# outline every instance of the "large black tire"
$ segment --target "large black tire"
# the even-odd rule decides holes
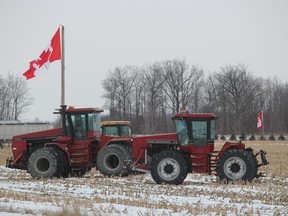
[[[218,177],[222,180],[224,179],[228,181],[235,180],[239,180],[250,181],[254,178],[257,171],[257,164],[255,159],[253,155],[248,151],[241,149],[231,149],[223,154],[219,159],[217,164],[217,168],[216,169]]]
[[[177,185],[182,183],[185,179],[187,175],[188,171],[186,161],[182,154],[176,151],[170,150],[166,150],[154,155],[151,165],[151,175],[155,182],[158,184],[166,183],[167,184],[173,184]]]
[[[97,156],[97,168],[103,175],[108,176],[127,176],[130,172],[129,168],[126,167],[126,162],[129,160],[131,152],[128,147],[116,144],[112,144],[100,150]]]
[[[250,155],[251,153],[252,159],[253,161],[254,159],[254,164],[256,164],[255,172],[254,173],[254,177],[253,178],[258,176],[258,161],[256,157],[254,155],[253,149],[249,147],[250,148],[246,148],[245,151],[247,151]]]
[[[125,157],[124,162],[124,166],[123,170],[122,175],[126,176],[133,173],[133,172],[130,165],[129,166],[128,162],[132,161],[132,153],[131,146],[125,145],[115,145],[118,147],[123,151],[125,156],[123,157]]]
[[[31,175],[32,177],[37,178],[51,178],[57,176],[59,176],[58,169],[58,165],[59,161],[57,159],[57,155],[56,151],[52,148],[42,148],[35,150],[31,155],[28,161],[28,171]]]
[[[55,150],[57,157],[57,162],[58,168],[57,173],[57,177],[61,177],[65,178],[69,177],[71,171],[71,167],[70,166],[66,155],[62,150],[55,148],[53,149]]]

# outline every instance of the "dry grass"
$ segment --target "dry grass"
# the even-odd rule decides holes
[[[5,165],[6,163],[6,158],[12,156],[11,147],[5,146],[4,146],[2,150],[0,147],[0,165]]]
[[[266,141],[246,141],[246,147],[251,147],[258,151],[261,149],[267,151],[267,159],[271,163],[267,166],[260,169],[267,173],[267,178],[260,178],[255,180],[250,183],[239,182],[226,184],[221,182],[216,181],[215,177],[202,174],[190,174],[183,184],[178,186],[164,185],[156,185],[149,175],[144,175],[130,176],[123,178],[118,177],[110,178],[106,178],[94,170],[88,174],[83,178],[51,179],[33,180],[31,176],[24,171],[6,169],[0,170],[0,183],[4,181],[8,186],[9,189],[0,187],[0,203],[20,202],[29,203],[43,203],[43,205],[53,205],[53,211],[45,209],[39,210],[32,210],[28,208],[21,209],[11,206],[6,208],[0,207],[0,211],[36,214],[51,216],[66,215],[126,215],[129,209],[136,206],[147,210],[138,210],[134,215],[144,216],[145,215],[170,215],[174,213],[181,212],[190,215],[227,215],[227,213],[234,215],[259,215],[263,214],[274,215],[280,215],[287,210],[288,202],[287,192],[288,184],[287,155],[288,157],[288,141],[276,141],[272,142]],[[10,147],[4,147],[4,149],[0,149],[0,165],[5,165],[6,161],[6,157],[11,155]],[[253,208],[253,202],[260,202],[267,205],[274,205],[273,210],[267,213],[265,207]],[[157,212],[155,209],[163,209],[168,211],[162,213]],[[216,145],[218,149],[223,143],[219,142]],[[118,205],[127,206],[121,209],[117,207]],[[13,189],[14,185],[19,185],[17,189]]]

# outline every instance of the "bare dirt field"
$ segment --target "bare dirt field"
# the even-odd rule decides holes
[[[156,185],[149,174],[110,178],[104,177],[98,172],[94,170],[80,178],[59,178],[35,180],[24,171],[5,168],[5,158],[11,155],[9,146],[0,150],[0,215],[67,215],[137,215],[142,216],[147,215],[171,215],[175,216],[182,215],[288,215],[288,159],[288,141],[250,141],[246,141],[246,147],[252,146],[255,150],[263,149],[267,151],[267,158],[270,163],[268,166],[259,168],[267,173],[266,177],[259,178],[247,183],[243,182],[226,183],[218,181],[215,176],[195,174],[189,174],[182,185]],[[217,147],[221,146],[223,142],[218,142]]]

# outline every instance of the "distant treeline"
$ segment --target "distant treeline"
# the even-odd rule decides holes
[[[132,66],[118,67],[110,71],[102,83],[105,92],[103,96],[106,102],[106,108],[110,110],[110,120],[129,120],[133,122],[133,132],[140,134],[167,132],[174,131],[174,126],[171,118],[174,113],[179,112],[183,106],[191,112],[212,112],[219,116],[217,123],[217,134],[259,134],[262,132],[256,129],[256,118],[262,109],[264,114],[265,133],[287,133],[288,129],[288,84],[280,81],[276,78],[272,79],[264,79],[260,77],[255,77],[248,69],[245,65],[229,65],[218,68],[219,70],[209,75],[204,73],[202,69],[194,65],[188,65],[185,60],[169,60],[139,67]]]

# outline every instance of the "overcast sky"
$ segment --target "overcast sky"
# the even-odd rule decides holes
[[[191,0],[110,0],[101,1],[95,0],[85,1],[51,0],[47,1],[33,0],[0,0],[0,72],[4,77],[9,73],[21,76],[29,67],[29,62],[37,58],[50,41],[60,24],[65,26],[66,104],[78,107],[104,107],[102,83],[110,70],[127,65],[141,66],[159,61],[177,59],[185,59],[189,65],[196,65],[203,69],[207,75],[216,71],[222,66],[233,64],[245,64],[250,72],[259,77],[267,78],[276,76],[283,82],[288,82],[288,0],[201,0],[197,1]],[[32,121],[37,118],[43,121],[51,121],[55,119],[53,112],[60,104],[60,77],[61,65],[59,60],[51,64],[48,73],[27,81],[30,91],[30,96],[34,98],[33,104],[20,120],[27,121]]]

